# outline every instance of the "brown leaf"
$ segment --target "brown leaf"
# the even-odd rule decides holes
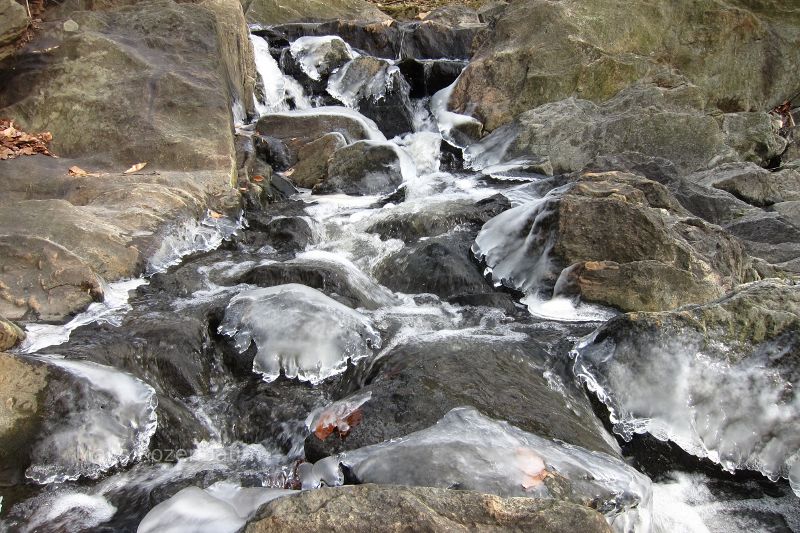
[[[219,219],[223,217],[223,215],[213,210],[209,210],[209,216],[214,219]]]
[[[84,170],[77,166],[73,166],[68,169],[69,175],[74,176],[80,176],[78,177],[87,176],[88,172]]]
[[[288,177],[292,175],[295,171],[295,168],[290,168],[283,172],[284,176]]]
[[[125,171],[124,174],[129,174],[137,172],[143,169],[147,164],[147,162],[143,162],[135,164]]]
[[[260,175],[256,175],[252,177],[251,180],[255,182],[260,182],[264,181],[264,177]]]

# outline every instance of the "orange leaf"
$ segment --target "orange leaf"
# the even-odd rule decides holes
[[[142,162],[134,165],[124,172],[124,174],[129,174],[140,171],[141,170],[147,165],[147,162]]]
[[[209,210],[209,216],[214,219],[219,219],[223,217],[223,215],[213,210]]]
[[[256,175],[251,178],[253,182],[260,182],[264,181],[264,177],[260,175]]]

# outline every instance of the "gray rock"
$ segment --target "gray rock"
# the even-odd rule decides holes
[[[353,195],[388,194],[395,190],[403,181],[402,163],[397,151],[388,144],[379,144],[369,141],[359,141],[338,150],[331,156],[328,166],[328,178],[313,188],[313,194],[343,193]]]
[[[342,134],[335,132],[324,135],[318,139],[300,148],[297,155],[298,161],[290,177],[291,181],[298,186],[306,188],[312,188],[324,181],[327,177],[329,160],[336,151],[346,146],[347,142]]]
[[[752,205],[759,207],[766,207],[779,202],[800,200],[800,171],[793,169],[786,169],[774,172],[769,171],[751,163],[731,163],[703,172],[687,176],[687,180],[723,190]]]
[[[14,0],[2,0],[0,3],[0,62],[14,53],[16,41],[24,32],[27,29],[29,21],[24,7]]]
[[[397,532],[409,530],[467,532],[534,531],[545,533],[566,533],[580,530],[588,533],[612,531],[601,514],[587,507],[558,501],[527,498],[503,498],[474,492],[432,488],[370,485],[349,486],[351,487],[327,488],[303,492],[296,496],[275,500],[260,510],[259,516],[248,525],[245,531],[251,533],[287,530],[302,532],[333,531],[337,532],[366,533],[376,531]]]
[[[349,20],[376,21],[392,20],[389,16],[380,11],[373,3],[362,0],[335,0],[323,3],[312,0],[305,0],[295,1],[290,4],[276,0],[254,0],[246,3],[245,11],[248,22],[266,26],[296,22],[308,22],[340,19]]]

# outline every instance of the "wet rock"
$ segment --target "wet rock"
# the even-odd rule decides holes
[[[697,87],[685,84],[673,88],[647,84],[637,84],[624,90],[606,102],[597,105],[589,101],[571,98],[544,105],[523,113],[511,124],[498,129],[468,150],[472,160],[482,166],[533,156],[548,158],[555,174],[582,170],[599,156],[610,156],[626,152],[638,152],[644,156],[668,160],[682,174],[710,168],[725,162],[746,160],[765,165],[780,152],[781,140],[773,128],[768,113],[750,114],[764,126],[753,132],[745,121],[723,118],[721,122],[714,116],[696,110],[702,97]]]
[[[393,297],[384,289],[372,281],[352,264],[336,255],[323,252],[316,251],[303,254],[289,261],[259,266],[243,275],[238,282],[265,287],[294,283],[302,284],[319,290],[334,299],[352,308],[376,309],[382,306],[389,305],[393,302]]]
[[[83,310],[94,301],[102,300],[103,293],[101,281],[84,260],[55,243],[38,237],[2,236],[0,242],[0,313],[13,320],[38,320],[56,322],[67,320],[70,316]]]
[[[304,37],[294,41],[289,48],[290,54],[305,75],[314,81],[324,82],[335,71],[353,59],[352,51],[342,39],[337,37]]]
[[[308,217],[298,216],[272,216],[264,214],[250,216],[249,226],[256,235],[255,239],[250,239],[250,243],[268,244],[283,252],[294,252],[302,250],[316,241],[316,236],[312,222]]]
[[[14,347],[21,342],[25,340],[26,336],[25,332],[13,323],[7,320],[0,314],[0,352],[8,350]]]
[[[341,193],[353,195],[387,194],[395,190],[403,181],[402,162],[398,153],[392,146],[385,144],[378,144],[368,141],[359,141],[336,151],[329,160],[327,179],[313,189],[313,194],[322,194]]]
[[[454,91],[451,106],[458,111],[472,110],[490,131],[532,108],[574,96],[595,102],[606,101],[626,87],[648,75],[661,72],[665,61],[701,90],[701,107],[729,112],[767,110],[796,91],[790,73],[800,59],[793,28],[800,19],[800,10],[779,1],[764,2],[758,5],[737,1],[725,3],[705,0],[695,6],[698,11],[687,10],[667,0],[660,0],[653,5],[635,7],[627,12],[625,22],[620,24],[618,8],[600,1],[571,1],[554,4],[532,0],[511,3],[497,19],[494,31],[481,45]],[[698,36],[697,40],[689,42],[680,37],[686,34]],[[770,72],[769,83],[764,83],[764,72]]]
[[[262,161],[271,166],[274,171],[282,172],[293,166],[297,159],[296,154],[292,153],[282,140],[266,135],[255,135],[253,138],[255,152]]]
[[[383,260],[375,269],[374,274],[379,282],[394,291],[408,294],[429,293],[435,294],[443,299],[452,301],[457,300],[464,303],[470,301],[470,297],[493,294],[493,288],[484,278],[479,266],[470,258],[470,247],[476,233],[460,231],[441,236],[428,238],[407,246]],[[493,299],[507,309],[514,310],[513,301],[509,295],[497,294]]]
[[[457,200],[432,203],[426,201],[422,210],[418,205],[406,204],[376,215],[376,220],[367,227],[366,231],[379,234],[382,239],[396,238],[408,243],[412,243],[423,237],[432,237],[446,233],[458,227],[478,229],[490,219],[511,207],[509,200],[503,195],[496,195],[476,202],[469,200]],[[404,209],[404,205],[409,206],[408,210]]]
[[[388,139],[413,130],[413,121],[412,106],[409,95],[410,87],[399,70],[387,61],[367,56],[359,56],[346,65],[332,77],[328,85],[328,92],[347,106],[356,108],[364,115],[375,121],[381,131]]]
[[[503,498],[466,491],[431,488],[369,485],[351,487],[327,488],[299,493],[299,495],[274,501],[262,508],[257,518],[246,527],[248,533],[286,529],[297,531],[316,531],[330,528],[355,532],[386,531],[400,531],[413,524],[415,528],[427,530],[468,531],[478,529],[488,531],[538,531],[550,533],[571,531],[606,532],[611,530],[601,515],[586,507],[560,502],[527,498]]]
[[[24,478],[23,474],[29,463],[28,455],[30,447],[38,433],[41,421],[43,393],[48,383],[48,369],[42,363],[20,356],[0,353],[0,485],[6,486],[21,482]]]
[[[584,393],[552,368],[547,354],[535,340],[489,339],[465,335],[448,337],[444,340],[417,340],[400,344],[376,362],[367,379],[365,386],[356,395],[372,394],[370,399],[360,407],[361,421],[343,438],[334,433],[323,440],[313,434],[306,439],[306,457],[312,461],[348,450],[353,450],[402,436],[431,426],[453,407],[471,405],[487,416],[506,421],[526,431],[611,454],[618,454],[615,442],[595,416]],[[550,386],[545,374],[547,370],[556,383],[562,383],[561,392]]]
[[[616,431],[629,440],[634,433],[648,432],[663,440],[673,440],[689,453],[720,463],[726,470],[749,469],[760,471],[769,477],[788,477],[796,488],[800,476],[795,460],[800,438],[796,392],[798,381],[797,362],[800,355],[800,286],[776,280],[764,280],[739,287],[732,295],[704,305],[692,305],[672,312],[652,313],[630,313],[611,320],[578,346],[575,370],[580,376],[593,381],[591,386],[611,409]],[[646,403],[641,402],[643,392],[647,397]]]
[[[371,2],[360,0],[338,0],[322,3],[307,0],[297,1],[290,4],[281,3],[277,0],[254,0],[246,6],[245,11],[247,22],[266,26],[298,22],[322,21],[339,19],[348,20],[377,21],[391,20],[389,16],[385,14]]]
[[[0,3],[0,62],[14,53],[17,41],[26,29],[29,21],[27,15],[23,6],[13,0],[2,0]]]
[[[329,160],[334,152],[346,146],[347,142],[341,133],[329,133],[302,147],[298,152],[298,161],[289,179],[298,186],[306,188],[312,188],[325,180],[327,176]]]
[[[427,13],[422,20],[427,21],[432,21],[451,26],[472,25],[481,24],[478,13],[472,9],[464,5],[456,4],[439,7]]]
[[[664,186],[631,174],[610,172],[575,176],[574,182],[556,190],[544,198],[505,212],[487,223],[477,238],[472,251],[492,269],[492,277],[512,288],[528,293],[549,292],[572,296],[578,294],[590,301],[611,305],[623,310],[670,310],[689,303],[705,303],[718,298],[740,283],[755,280],[757,275],[741,243],[720,228],[689,217]]]
[[[413,59],[408,59],[399,63],[398,67],[409,84],[411,89],[410,94],[411,98],[422,98],[432,96],[437,92],[453,84],[467,63],[459,60],[438,60],[420,61]]]

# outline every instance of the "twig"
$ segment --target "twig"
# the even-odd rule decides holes
[[[29,0],[26,0],[26,5],[28,16],[31,20],[33,18],[31,12],[29,2]]]

